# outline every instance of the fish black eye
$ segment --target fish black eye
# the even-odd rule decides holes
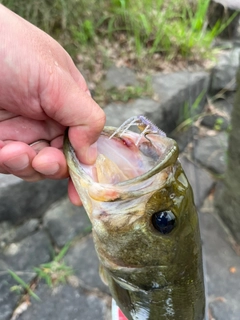
[[[170,211],[168,211],[164,210],[166,211],[161,211],[157,212],[152,215],[152,223],[155,229],[161,233],[163,234],[167,234],[171,232],[173,229],[175,225],[175,215]]]

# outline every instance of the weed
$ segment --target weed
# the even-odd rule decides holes
[[[22,290],[26,290],[27,293],[35,299],[35,300],[40,301],[40,298],[33,292],[28,284],[14,272],[12,270],[8,270],[9,273],[12,277],[19,285],[15,286],[17,285],[11,287],[11,291],[15,291],[19,293],[21,293]]]
[[[143,82],[142,85],[131,86],[127,86],[122,88],[117,88],[111,89],[108,91],[109,99],[112,101],[121,101],[126,102],[132,99],[140,98],[140,97],[153,95],[153,91],[151,86],[150,83],[150,78],[147,77]]]
[[[86,19],[88,20],[83,21],[82,26],[82,28],[72,25],[70,27],[71,34],[74,39],[80,44],[81,44],[85,45],[93,40],[95,33],[94,27],[91,20]]]
[[[82,46],[92,46],[108,37],[112,43],[119,41],[119,35],[124,33],[126,37],[126,45],[133,39],[133,43],[137,55],[137,59],[144,55],[152,55],[157,52],[168,58],[173,59],[180,55],[183,57],[202,57],[209,53],[212,40],[234,19],[234,15],[224,24],[217,23],[211,30],[207,29],[207,12],[210,0],[203,1],[199,0],[193,3],[188,0],[171,0],[167,1],[161,0],[144,0],[140,1],[120,0],[108,0],[104,1],[88,0],[55,0],[51,1],[47,0],[30,1],[24,0],[15,1],[11,0],[0,0],[0,2],[56,38],[61,43],[72,53],[81,51]]]
[[[54,257],[53,261],[41,265],[37,268],[34,268],[39,278],[42,279],[51,287],[60,283],[65,283],[67,279],[67,277],[73,274],[73,271],[71,267],[65,265],[65,264],[62,260],[68,250],[70,246],[70,243],[67,243],[62,249],[56,257]]]
[[[195,121],[201,116],[203,116],[202,112],[201,114],[197,113],[197,112],[199,105],[206,93],[206,90],[202,90],[192,105],[190,106],[188,102],[185,102],[183,107],[179,114],[179,124],[175,130],[178,131],[180,131],[187,128],[192,125],[194,121]]]
[[[60,283],[66,283],[67,277],[73,274],[73,271],[71,267],[65,265],[65,263],[61,261],[64,257],[70,246],[70,243],[67,243],[58,254],[54,258],[51,262],[44,264],[40,265],[38,268],[34,268],[35,273],[36,272],[39,279],[43,279],[51,287]],[[29,284],[28,284],[14,272],[12,270],[8,270],[8,272],[12,277],[18,284],[11,287],[10,290],[21,294],[24,290],[37,301],[40,301],[40,298],[34,293]]]
[[[55,262],[57,261],[52,261],[52,262],[40,265],[40,267],[38,268],[34,268],[39,278],[42,279],[51,287],[60,283],[65,283],[68,276],[72,275],[74,273],[73,272],[72,268],[67,266],[63,263]]]
[[[139,79],[139,84],[135,86],[125,86],[121,88],[112,88],[107,90],[102,86],[101,85],[97,86],[94,96],[95,100],[99,103],[105,103],[103,104],[109,103],[113,101],[118,101],[127,102],[132,99],[135,99],[143,97],[153,97],[154,94],[151,81],[151,78],[147,76],[148,77],[142,78],[144,79]]]
[[[214,126],[214,130],[219,131],[220,131],[224,122],[224,119],[220,117],[218,117],[215,122]]]
[[[15,285],[11,287],[10,290],[12,292],[16,292],[17,294],[21,294],[23,290],[23,289],[22,285]]]

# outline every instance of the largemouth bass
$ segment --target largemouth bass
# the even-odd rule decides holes
[[[198,218],[194,204],[192,190],[178,159],[178,149],[177,144],[143,116],[138,116],[128,120],[119,128],[105,127],[97,143],[98,147],[98,157],[93,167],[80,164],[66,134],[64,145],[64,151],[71,177],[93,226],[93,236],[96,250],[100,263],[100,273],[103,280],[109,287],[113,297],[122,311],[129,320],[204,320],[205,303],[201,243],[199,229]],[[138,126],[140,133],[128,130],[131,125]]]

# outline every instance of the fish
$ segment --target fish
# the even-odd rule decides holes
[[[71,178],[92,224],[93,239],[100,264],[100,274],[102,279],[108,286],[113,298],[128,320],[203,320],[205,312],[205,292],[204,288],[202,254],[198,217],[194,202],[192,189],[189,183],[179,160],[179,152],[177,144],[174,140],[166,136],[158,127],[143,116],[139,115],[126,120],[119,128],[105,126],[97,142],[98,154],[96,162],[91,166],[80,163],[66,133],[64,141],[64,151]]]

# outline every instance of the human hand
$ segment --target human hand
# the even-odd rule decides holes
[[[68,173],[66,161],[62,151],[64,129],[69,126],[68,135],[80,161],[87,164],[93,163],[96,158],[96,148],[94,144],[103,128],[105,121],[104,113],[91,97],[84,79],[65,50],[54,40],[42,31],[4,7],[0,4],[0,68],[1,72],[0,83],[0,173],[10,173],[28,181],[35,181],[46,178],[59,179],[67,177]],[[73,203],[80,205],[80,201],[72,184],[69,183],[69,197]]]

